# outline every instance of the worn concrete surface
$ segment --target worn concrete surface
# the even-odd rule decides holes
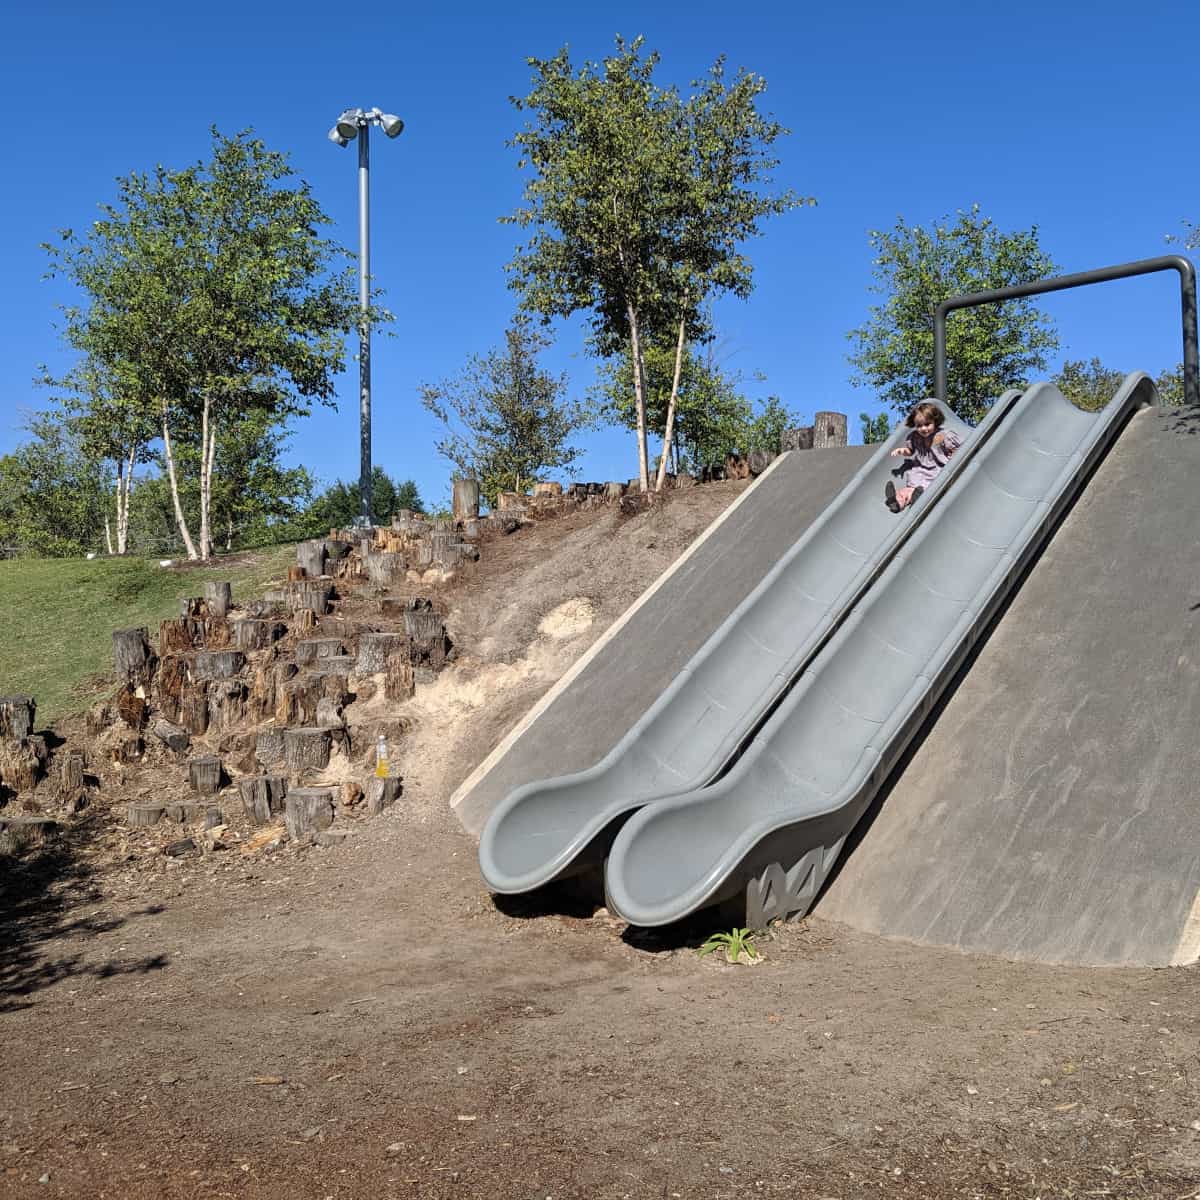
[[[1200,487],[1200,415],[1152,408],[1135,417],[1071,511],[929,728],[863,826],[815,911],[869,931],[1006,957],[1087,964],[1163,964],[1194,961],[1200,953],[1200,732],[1200,541],[1196,529]]]

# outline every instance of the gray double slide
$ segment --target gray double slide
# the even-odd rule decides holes
[[[663,925],[703,906],[745,893],[750,923],[807,909],[862,812],[1012,584],[1132,409],[1145,401],[1146,377],[1134,376],[1099,415],[1078,412],[1047,384],[1003,396],[914,510],[897,518],[883,507],[880,493],[894,462],[887,456],[906,431],[895,434],[716,632],[658,700],[601,762],[582,773],[520,787],[493,811],[481,839],[480,862],[489,885],[502,893],[528,890],[608,853],[606,877],[610,906],[635,925]]]

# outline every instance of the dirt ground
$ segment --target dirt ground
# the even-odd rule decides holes
[[[342,846],[243,854],[236,848],[175,859],[153,852],[152,830],[116,834],[101,802],[55,848],[4,867],[0,882],[0,1197],[488,1198],[500,1200],[780,1197],[1200,1197],[1200,1031],[1194,970],[1086,970],[1019,965],[888,941],[815,920],[773,930],[759,966],[733,966],[695,953],[710,925],[641,934],[564,890],[497,905],[481,885],[473,843],[445,807],[450,792],[540,694],[741,489],[719,483],[635,517],[572,515],[490,544],[474,576],[444,596],[458,659],[405,706],[404,799],[382,815],[354,823]]]

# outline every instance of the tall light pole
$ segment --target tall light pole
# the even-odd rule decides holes
[[[327,136],[343,149],[353,139],[358,138],[359,228],[359,288],[360,310],[359,330],[360,348],[360,514],[355,523],[367,527],[372,526],[371,501],[372,453],[371,448],[371,407],[369,219],[369,129],[374,124],[380,125],[387,137],[395,138],[404,130],[404,123],[400,118],[376,108],[368,110],[356,108],[344,110]]]

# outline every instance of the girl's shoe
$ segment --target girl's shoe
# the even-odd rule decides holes
[[[898,513],[901,510],[896,497],[896,489],[894,483],[889,480],[885,486],[885,504],[888,509],[894,513]]]
[[[910,508],[923,493],[925,489],[921,486],[914,488],[909,504]]]

